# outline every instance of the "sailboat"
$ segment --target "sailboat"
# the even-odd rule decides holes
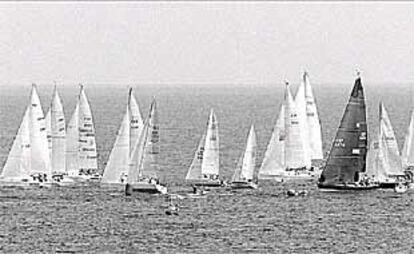
[[[299,90],[297,96],[297,102],[293,101],[288,82],[286,82],[284,101],[281,107],[277,121],[270,141],[267,148],[259,173],[259,179],[275,179],[281,181],[287,179],[308,179],[314,177],[316,173],[311,166],[311,159],[308,138],[308,134],[303,130],[307,129],[305,123],[306,118],[305,103],[303,92]],[[298,99],[303,96],[303,98]]]
[[[49,150],[49,154],[51,161],[52,178],[57,182],[62,182],[69,179],[64,179],[66,172],[65,154],[66,148],[66,129],[64,113],[61,99],[58,92],[56,84],[54,88],[53,96],[49,110],[46,116],[46,125],[48,144]]]
[[[249,188],[256,189],[257,185],[254,181],[254,174],[256,163],[256,157],[257,147],[255,130],[253,124],[249,132],[249,133],[245,150],[243,155],[241,156],[231,182],[231,187],[235,189],[242,188]]]
[[[211,110],[207,124],[207,130],[205,134],[203,134],[196,151],[192,162],[186,176],[186,182],[194,186],[218,187],[223,184],[219,178],[219,143],[218,124],[216,116],[213,109]]]
[[[330,151],[329,155],[318,182],[318,187],[322,190],[330,191],[345,190],[364,190],[376,188],[379,186],[365,181],[362,177],[366,170],[367,142],[367,134],[366,111],[364,93],[361,80],[358,74],[347,105],[332,145]]]
[[[137,141],[144,125],[139,108],[138,104],[135,98],[132,88],[129,88],[128,101],[124,115],[113,147],[101,180],[101,184],[118,185],[126,184],[128,175],[130,158],[134,147],[133,146]]]
[[[13,143],[6,162],[0,177],[0,186],[17,186],[40,185],[44,185],[51,182],[51,166],[48,147],[45,119],[37,91],[36,85],[32,84],[31,99],[30,103],[26,109],[21,123]]]
[[[401,154],[403,166],[404,169],[409,169],[410,171],[414,171],[414,109],[412,112],[410,121],[408,129],[405,138],[405,140]]]
[[[95,181],[99,180],[100,176],[97,171],[97,154],[95,136],[95,131],[92,114],[88,100],[82,85],[80,87],[80,92],[76,106],[71,118],[67,126],[66,139],[66,168],[68,177],[78,182]]]
[[[126,195],[131,195],[135,192],[154,193],[167,194],[167,188],[159,183],[157,173],[159,170],[158,158],[160,153],[159,140],[159,128],[158,115],[155,98],[154,98],[151,104],[148,116],[140,133],[139,137],[135,143],[129,163],[129,167],[127,181],[125,188]]]
[[[376,183],[378,183],[380,188],[394,188],[401,183],[406,182],[406,176],[404,172],[396,138],[388,114],[384,105],[380,102],[379,109],[379,123],[378,134],[371,145],[367,155],[367,164],[366,177]]]

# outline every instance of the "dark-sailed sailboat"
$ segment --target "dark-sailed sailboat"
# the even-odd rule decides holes
[[[368,135],[367,134],[366,111],[364,92],[359,74],[353,88],[347,105],[334,140],[326,163],[318,182],[318,187],[322,190],[364,190],[376,188],[379,186],[369,182],[369,180],[363,176],[366,170],[367,142]]]

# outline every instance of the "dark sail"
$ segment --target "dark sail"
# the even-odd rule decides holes
[[[356,80],[343,116],[334,141],[333,142],[325,167],[319,180],[319,187],[326,187],[345,186],[359,181],[359,172],[365,172],[366,166],[367,142],[366,108],[363,89],[360,77],[359,76]]]

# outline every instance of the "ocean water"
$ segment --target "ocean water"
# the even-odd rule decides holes
[[[62,252],[85,253],[258,253],[407,253],[414,252],[412,236],[414,232],[413,193],[399,194],[381,190],[348,194],[319,193],[314,182],[284,183],[263,182],[257,191],[221,192],[208,195],[204,198],[178,200],[181,207],[179,216],[167,216],[164,211],[168,203],[164,197],[156,196],[124,197],[122,190],[104,190],[96,186],[84,187],[23,190],[19,189],[0,189],[0,253],[47,253]],[[136,85],[135,90],[143,116],[147,114],[150,100],[155,96],[158,104],[161,126],[161,180],[167,183],[172,192],[184,193],[191,191],[184,183],[184,177],[193,157],[194,151],[205,128],[210,108],[214,107],[219,122],[221,172],[224,178],[230,178],[237,161],[243,150],[250,124],[254,123],[257,132],[260,163],[278,113],[283,96],[283,85],[166,86]],[[94,116],[99,157],[99,168],[103,170],[123,114],[127,97],[127,85],[87,85],[86,89]],[[376,131],[378,118],[378,102],[383,101],[388,110],[401,148],[414,104],[414,91],[410,85],[366,85],[370,137]],[[27,104],[30,92],[30,85],[11,87],[3,84],[0,88],[0,168],[2,168]],[[324,151],[328,151],[353,85],[349,84],[313,84],[323,130]],[[75,105],[78,87],[66,85],[59,88],[65,108],[67,122]],[[53,86],[41,84],[38,89],[45,112],[48,108]],[[304,197],[285,197],[284,192],[289,188],[309,190],[309,195]]]

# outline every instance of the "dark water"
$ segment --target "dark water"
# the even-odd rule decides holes
[[[14,252],[27,253],[42,252],[51,253],[61,251],[108,253],[237,253],[241,252],[340,253],[407,253],[414,252],[412,236],[414,232],[413,193],[397,195],[392,192],[374,191],[340,195],[336,194],[320,193],[312,182],[280,184],[265,181],[257,191],[224,192],[201,199],[185,199],[179,201],[182,208],[179,216],[166,216],[164,212],[167,202],[163,197],[143,196],[136,198],[127,198],[119,191],[102,190],[98,187],[82,188],[63,188],[24,190],[0,190],[0,252]],[[146,115],[152,95],[156,96],[160,112],[162,145],[161,176],[174,192],[190,191],[184,186],[183,179],[201,135],[204,130],[210,107],[215,107],[220,127],[221,171],[224,177],[230,177],[236,162],[243,148],[250,123],[255,122],[260,153],[259,163],[266,146],[279,109],[283,92],[283,85],[244,87],[219,86],[211,87],[145,86],[135,87],[142,113]],[[86,87],[95,119],[100,169],[104,167],[125,108],[127,88],[122,86],[91,85]],[[413,89],[408,86],[366,86],[370,131],[376,129],[378,101],[382,100],[387,107],[401,148],[413,105]],[[30,86],[16,87],[0,86],[0,167],[2,168],[26,106],[30,90]],[[314,85],[323,129],[324,151],[328,150],[339,122],[351,88],[349,85]],[[60,90],[64,102],[67,121],[74,107],[78,87],[64,86]],[[52,91],[52,86],[39,86],[39,92],[45,109],[47,109]],[[283,193],[287,188],[306,189],[310,191],[307,197],[286,197]]]

